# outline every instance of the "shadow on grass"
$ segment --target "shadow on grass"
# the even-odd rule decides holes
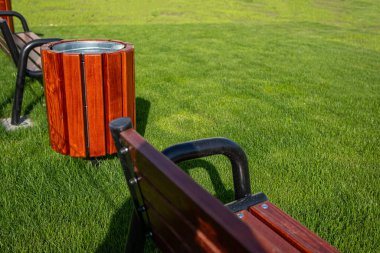
[[[136,100],[136,125],[137,131],[140,135],[144,136],[146,128],[147,122],[148,117],[150,109],[150,101],[147,100],[143,98],[137,97]],[[89,158],[88,160],[91,161],[91,162],[93,166],[97,166],[99,165],[101,161],[105,160],[112,159],[117,155],[115,154],[111,155],[107,155],[102,157]]]
[[[26,115],[30,114],[34,107],[39,103],[41,103],[42,100],[44,96],[44,93],[40,94],[38,94],[32,89],[28,80],[26,78],[25,83],[25,87],[29,85],[29,92],[31,92],[34,97],[33,101],[32,101],[25,107],[24,112],[23,114]],[[13,92],[9,94],[7,98],[3,101],[0,102],[0,115],[2,115],[7,104],[9,104],[13,103],[14,97],[14,90]],[[36,80],[39,82],[42,87],[42,80],[37,78]],[[21,105],[21,110],[22,108],[22,103]]]
[[[127,198],[123,205],[117,209],[117,211],[113,214],[107,234],[103,241],[96,250],[96,252],[124,252],[126,244],[129,224],[132,217],[133,203],[131,198]],[[114,209],[118,208],[116,202],[112,199],[110,195],[98,181],[91,172],[91,170],[84,169],[82,171],[91,185],[93,189],[96,189],[100,196],[106,201],[107,205]],[[76,167],[86,167],[87,159],[75,159],[75,163],[79,166]],[[110,155],[108,156],[101,159],[104,159],[115,157]],[[93,163],[93,159],[89,161]],[[97,162],[96,166],[99,164]]]
[[[144,136],[146,128],[149,113],[151,102],[143,98],[137,97],[136,100],[136,118],[137,132],[142,136]]]
[[[97,248],[96,253],[108,252],[124,252],[127,240],[128,230],[130,221],[131,221],[133,209],[133,204],[131,198],[128,198],[124,203],[115,213],[112,217],[108,232],[101,245]],[[150,102],[144,98],[136,97],[136,128],[140,135],[144,136],[146,128],[150,107]],[[100,191],[109,204],[115,207],[114,201],[108,196],[106,192],[101,190],[102,188],[96,182],[90,174],[87,175],[94,187]],[[92,165],[98,165],[101,160],[113,158],[116,156],[114,155],[108,155],[100,159],[91,159]]]
[[[205,160],[201,159],[196,159],[194,160],[181,162],[179,165],[188,175],[189,171],[195,168],[200,168],[206,170],[210,178],[212,184],[215,191],[215,197],[222,201],[223,202],[229,202],[233,200],[234,198],[234,192],[231,190],[227,190],[224,185],[221,179],[219,172],[215,166],[211,163]]]
[[[24,114],[25,115],[26,115],[30,114],[33,109],[37,104],[41,102],[44,97],[44,94],[40,94],[42,95],[37,95],[37,97],[25,107]]]
[[[4,114],[3,113],[3,111],[7,104],[11,103],[13,99],[13,94],[10,94],[5,100],[0,102],[0,115]]]
[[[112,217],[112,219],[106,236],[101,245],[97,248],[96,253],[111,252],[124,252],[127,240],[127,236],[128,232],[129,224],[132,217],[132,211],[133,205],[132,201],[129,197]]]

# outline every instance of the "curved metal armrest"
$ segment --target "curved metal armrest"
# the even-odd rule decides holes
[[[23,15],[15,11],[0,11],[0,16],[13,16],[17,17],[20,21],[22,25],[24,32],[28,32],[30,31],[28,26],[27,23],[26,19],[22,16]]]
[[[51,42],[63,40],[59,38],[44,38],[42,39],[38,39],[31,41],[24,46],[20,52],[20,56],[18,64],[18,69],[19,73],[23,69],[25,70],[27,75],[33,77],[39,77],[42,75],[42,71],[32,71],[27,69],[26,66],[30,52],[36,47],[38,47]]]
[[[232,166],[233,180],[236,200],[243,198],[251,194],[250,182],[248,164],[246,156],[244,152],[239,145],[229,139],[217,137],[218,138],[210,138],[197,140],[178,144],[169,147],[162,151],[162,153],[174,162],[177,163],[184,161],[208,156],[215,155],[224,155],[229,158]]]
[[[44,39],[37,39],[30,42],[25,45],[21,51],[19,57],[17,68],[18,69],[16,81],[16,88],[14,96],[13,106],[11,120],[11,125],[16,125],[20,123],[20,117],[22,101],[25,81],[25,76],[26,74],[32,77],[36,78],[40,78],[42,75],[42,71],[32,71],[27,69],[27,65],[28,59],[29,54],[33,48],[37,47],[50,42],[61,40],[57,38],[48,38]]]

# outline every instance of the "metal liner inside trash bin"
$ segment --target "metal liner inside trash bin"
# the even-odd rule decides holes
[[[77,54],[83,54],[104,53],[108,53],[117,51],[125,47],[126,46],[122,44],[117,42],[107,41],[74,41],[70,42],[61,43],[54,45],[51,49],[57,52]]]

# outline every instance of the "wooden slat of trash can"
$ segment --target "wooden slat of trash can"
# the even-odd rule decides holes
[[[76,157],[96,157],[115,153],[116,151],[108,126],[109,122],[115,118],[128,116],[132,118],[135,126],[135,95],[133,49],[132,45],[124,42],[107,40],[81,40],[77,41],[61,41],[45,45],[41,48],[43,65],[45,93],[51,146],[54,150],[60,153]],[[108,51],[86,51],[64,50],[60,51],[55,49],[57,45],[70,42],[89,43],[103,42],[120,43],[122,48]]]
[[[12,0],[0,0],[0,10],[7,11],[8,11],[12,10],[11,1]],[[9,16],[5,17],[1,17],[6,20],[11,31],[11,32],[15,32],[14,31],[13,17]]]
[[[105,102],[108,106],[105,107],[105,119],[109,122],[113,119],[118,118],[123,111],[123,99],[121,95],[123,90],[122,85],[122,76],[121,72],[122,64],[122,54],[107,54],[103,56],[104,84],[104,88]],[[107,152],[115,152],[115,146],[112,140],[111,133],[109,129],[109,125],[107,123],[106,128],[106,144]]]
[[[67,116],[64,84],[62,56],[49,50],[45,50],[43,56],[43,63],[47,66],[49,66],[49,71],[45,71],[43,75],[45,86],[46,104],[48,115],[48,120],[50,141],[52,149],[62,154],[69,154],[68,130],[67,125]]]
[[[82,157],[86,156],[85,137],[85,130],[83,111],[84,106],[83,99],[83,94],[81,80],[81,63],[79,55],[62,54],[64,89],[65,90],[66,112],[68,133],[69,147],[69,156]],[[50,96],[47,93],[46,96]]]
[[[104,99],[103,84],[103,77],[102,72],[98,70],[102,68],[102,55],[85,55],[85,61],[87,66],[85,69],[85,75],[87,86],[87,90],[88,120],[88,126],[89,136],[100,136],[104,135],[105,131],[105,127],[104,122],[105,117],[104,106],[97,106],[103,104]],[[89,146],[91,154],[103,154],[106,146],[106,138],[89,138]],[[96,85],[101,84],[103,85]]]

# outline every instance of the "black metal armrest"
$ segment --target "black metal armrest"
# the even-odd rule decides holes
[[[29,76],[34,77],[39,77],[42,75],[42,71],[32,71],[27,69],[26,66],[30,52],[36,47],[38,47],[51,42],[63,40],[59,38],[44,38],[42,39],[38,39],[31,41],[28,43],[21,49],[18,64],[18,69],[19,73],[22,69],[26,70],[26,74]]]
[[[37,39],[30,42],[25,45],[21,51],[20,54],[17,68],[18,68],[16,83],[16,90],[15,90],[13,106],[11,120],[11,125],[16,125],[20,123],[21,104],[22,104],[23,95],[25,80],[25,76],[26,74],[31,77],[38,78],[42,77],[42,71],[36,71],[28,70],[27,67],[28,58],[29,54],[33,48],[40,46],[44,44],[56,41],[63,40],[58,38],[45,38],[43,39]]]
[[[228,157],[232,166],[233,180],[236,200],[243,198],[251,194],[250,180],[249,175],[248,162],[245,154],[239,145],[229,139],[217,137],[218,138],[210,138],[197,140],[178,144],[169,147],[162,151],[162,153],[174,162],[177,163],[184,161],[208,156],[215,155],[224,155]]]
[[[22,25],[24,32],[28,32],[30,31],[28,26],[27,23],[26,19],[22,16],[23,15],[15,11],[0,11],[0,16],[13,16],[17,17],[20,21]]]

